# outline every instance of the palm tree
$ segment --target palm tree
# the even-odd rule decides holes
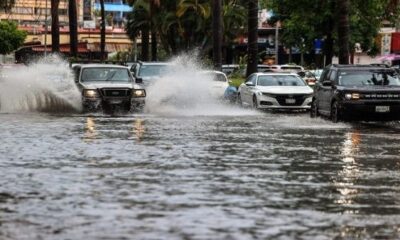
[[[72,57],[77,57],[78,45],[78,41],[77,22],[77,15],[76,0],[69,0],[69,6],[68,10],[69,14],[69,25],[70,31],[69,29],[70,37],[70,52]]]
[[[338,36],[339,56],[339,64],[349,64],[349,4],[350,4],[349,0],[339,0],[337,1],[338,7],[339,20],[338,25]]]
[[[248,76],[253,73],[258,71],[257,70],[258,58],[258,0],[249,0],[248,3],[248,56],[247,65],[246,76]]]
[[[60,48],[59,46],[60,42],[59,23],[59,17],[58,13],[59,1],[61,0],[51,0],[51,18],[52,23],[51,27],[52,45],[52,52],[59,52]]]
[[[222,4],[221,0],[213,0],[213,29],[212,27],[213,35],[213,52],[214,68],[217,70],[221,70],[222,62],[222,14],[221,16],[222,8]]]
[[[100,33],[100,45],[101,59],[99,60],[103,61],[105,58],[105,34],[106,36],[105,27],[105,13],[104,0],[100,0],[100,8],[101,16]]]

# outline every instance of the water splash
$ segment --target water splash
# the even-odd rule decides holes
[[[58,55],[51,55],[47,57],[40,59],[36,62],[28,66],[18,65],[0,68],[0,112],[24,112],[28,111],[53,112],[80,111],[81,105],[81,96],[74,82],[73,75],[66,61],[62,60]]]
[[[225,88],[219,92],[215,92],[213,88],[213,81],[212,77],[201,73],[206,69],[199,61],[196,53],[191,54],[181,55],[172,60],[171,65],[164,76],[154,81],[147,89],[147,95],[145,111],[156,115],[189,116],[199,116],[197,115],[207,116],[226,115],[231,116],[260,114],[257,112],[240,108],[234,105],[230,105],[222,99]]]

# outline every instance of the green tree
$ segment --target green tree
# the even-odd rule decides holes
[[[127,32],[131,39],[133,40],[142,34],[142,50],[146,48],[146,36],[144,29],[151,29],[151,32],[157,36],[151,39],[157,38],[164,51],[168,55],[174,55],[180,52],[195,49],[200,50],[200,54],[204,55],[211,51],[212,47],[212,27],[211,6],[212,0],[164,0],[157,4],[151,9],[149,0],[132,0],[133,11],[128,16],[128,21],[126,27]],[[226,44],[232,43],[239,33],[243,33],[245,29],[247,17],[243,4],[248,2],[242,0],[223,0],[222,10],[223,20],[223,42]]]
[[[339,45],[338,36],[340,16],[341,12],[339,2],[335,0],[327,0],[323,1],[317,0],[299,0],[295,1],[289,0],[271,0],[267,2],[275,14],[273,21],[280,20],[283,24],[283,32],[281,40],[287,48],[300,43],[303,38],[305,51],[313,51],[313,41],[316,39],[324,39],[324,46],[323,51],[326,56],[327,64],[331,63],[334,52],[338,52]],[[353,51],[355,42],[360,43],[363,50],[366,51],[374,47],[374,39],[377,34],[383,20],[385,19],[394,22],[399,17],[399,9],[398,5],[392,5],[392,7],[388,7],[395,0],[349,0],[349,36],[347,41],[349,45],[349,52]]]
[[[13,22],[7,21],[0,21],[0,54],[7,54],[19,48],[23,44],[27,34],[25,31],[18,30],[17,28],[17,24]]]

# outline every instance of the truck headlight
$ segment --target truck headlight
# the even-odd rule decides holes
[[[350,100],[355,100],[360,98],[360,97],[359,93],[346,93],[345,95],[345,99]]]
[[[94,98],[98,97],[98,94],[97,90],[84,90],[83,93],[84,97],[90,98]]]
[[[137,89],[132,91],[134,92],[132,93],[133,97],[145,97],[146,95],[146,93],[144,89]]]

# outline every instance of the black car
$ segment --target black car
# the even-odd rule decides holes
[[[337,65],[333,64],[325,68],[319,80],[316,84],[314,90],[314,95],[311,107],[311,117],[315,117],[321,115],[328,117],[334,122],[345,120],[386,121],[400,120],[400,80],[398,74],[395,69],[382,65]]]

